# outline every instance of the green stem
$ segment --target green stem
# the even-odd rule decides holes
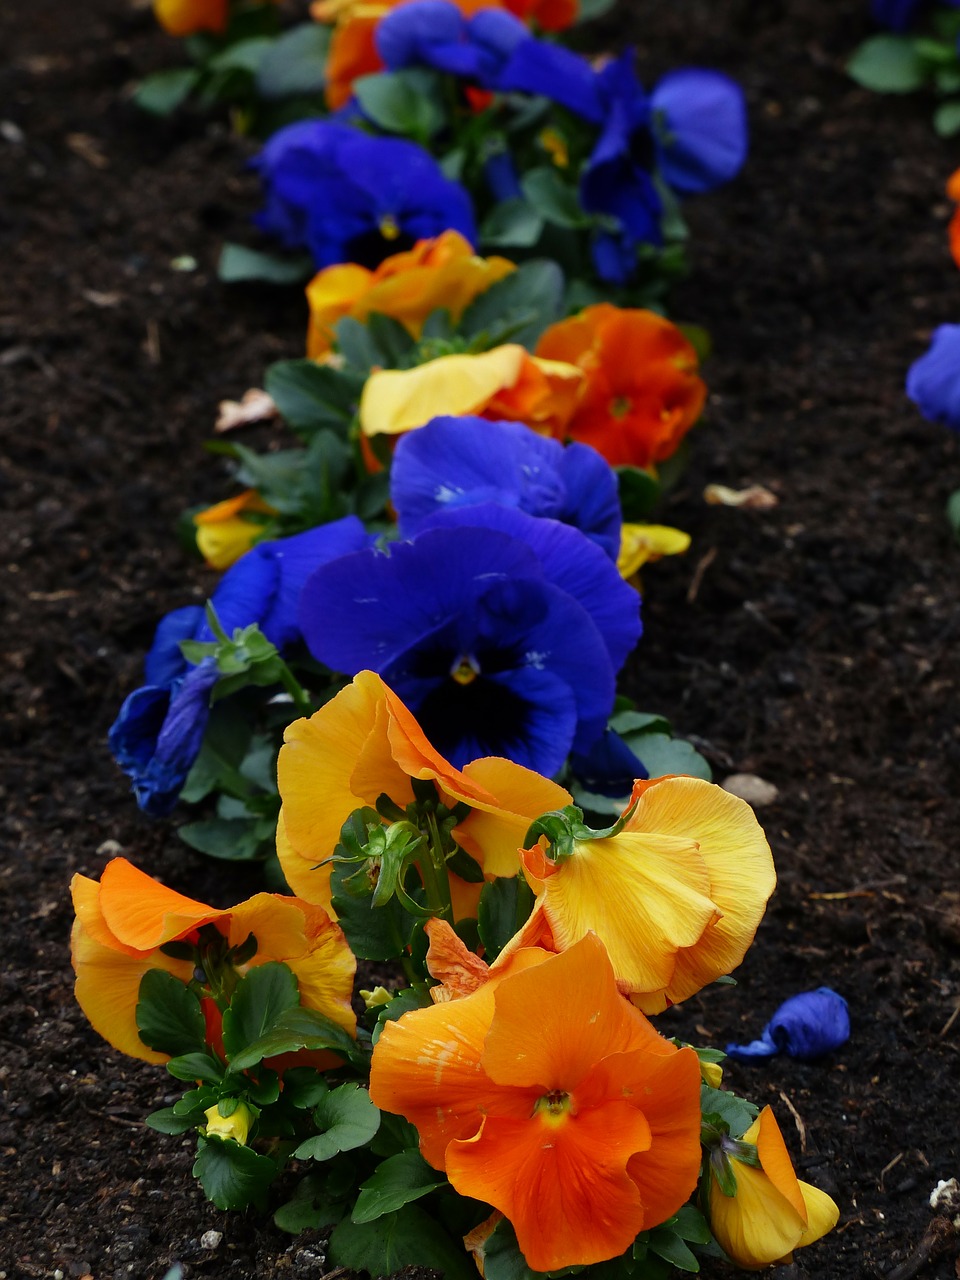
[[[286,663],[279,659],[280,678],[284,688],[291,696],[297,709],[303,716],[308,717],[313,714],[313,707],[309,696]]]
[[[429,811],[425,816],[428,837],[426,854],[418,863],[426,892],[429,907],[433,914],[453,923],[453,913],[448,871],[442,841],[435,814]]]

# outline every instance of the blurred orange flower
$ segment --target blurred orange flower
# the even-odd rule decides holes
[[[950,250],[955,263],[960,267],[960,207],[953,212],[948,231]],[[949,179],[946,188],[947,195],[955,204],[960,205],[960,169],[956,169]]]
[[[297,898],[261,893],[230,909],[218,910],[162,886],[121,857],[107,863],[99,883],[77,873],[70,884],[76,916],[71,938],[71,958],[76,974],[75,997],[95,1030],[122,1053],[154,1063],[166,1062],[170,1056],[148,1048],[139,1037],[136,1015],[140,982],[147,970],[163,969],[188,984],[194,976],[193,961],[169,957],[162,949],[167,943],[194,938],[196,929],[212,924],[232,948],[242,945],[252,933],[258,942],[254,956],[236,970],[241,976],[249,969],[272,960],[286,963],[297,977],[302,1005],[321,1013],[354,1035],[357,1024],[351,1005],[356,962],[338,925],[320,908]],[[220,1019],[216,1016],[211,1027],[215,1036]]]
[[[226,29],[229,21],[230,0],[153,0],[154,15],[162,27],[173,36],[184,37],[203,31],[221,35]]]
[[[278,784],[283,803],[277,834],[278,853],[287,882],[301,896],[330,910],[330,859],[340,836],[341,826],[355,809],[373,805],[383,792],[402,808],[415,799],[410,779],[433,780],[446,804],[465,802],[472,811],[453,831],[455,840],[481,865],[487,878],[515,875],[519,868],[518,848],[529,825],[539,814],[571,802],[564,788],[513,762],[495,757],[477,759],[458,771],[432,747],[411,712],[374,672],[364,671],[309,719],[299,720],[288,726],[278,762]],[[480,885],[469,886],[451,875],[455,917],[474,916]]]
[[[646,310],[620,308],[601,302],[547,328],[535,349],[538,356],[579,366],[586,378],[575,413],[566,428],[569,436],[592,446],[613,466],[627,465],[645,469],[671,456],[700,415],[706,399],[706,386],[699,376],[696,350],[677,327],[663,317]]]
[[[739,1160],[734,1149],[726,1158],[737,1188],[734,1197],[724,1194],[711,1167],[701,1184],[702,1205],[716,1240],[740,1268],[756,1270],[772,1264],[792,1262],[792,1250],[814,1243],[835,1226],[840,1212],[829,1195],[808,1184],[798,1181],[771,1107],[766,1106],[740,1141],[756,1146],[759,1168]]]
[[[694,777],[670,776],[636,783],[626,823],[618,835],[576,842],[571,853],[553,863],[539,844],[520,855],[527,877],[539,887],[533,915],[510,946],[543,945],[563,952],[591,931],[605,944],[621,989],[647,1014],[655,1013],[692,995],[739,965],[752,941],[776,881],[771,851],[749,804],[713,785]]]
[[[596,936],[589,935],[560,956],[528,948],[491,967],[488,980],[466,996],[412,1012],[386,1025],[374,1051],[369,1092],[378,1106],[405,1117],[418,1127],[424,1159],[443,1170],[458,1193],[492,1205],[510,1220],[528,1267],[542,1272],[603,1261],[621,1254],[642,1230],[656,1226],[677,1211],[695,1187],[700,1159],[700,1069],[694,1051],[675,1048],[620,996],[607,954]]]
[[[371,312],[387,315],[401,322],[413,336],[419,338],[425,320],[435,309],[446,308],[456,323],[472,300],[515,269],[515,264],[502,257],[483,258],[476,255],[468,241],[457,231],[449,230],[438,237],[419,241],[412,250],[387,257],[374,271],[352,263],[337,264],[320,271],[306,288],[310,314],[307,342],[307,355],[318,360],[332,348],[334,324],[346,315],[363,322]]]
[[[255,490],[248,489],[235,497],[213,505],[193,515],[197,547],[211,568],[223,570],[229,567],[252,547],[259,537],[264,524],[251,516],[276,514],[275,508],[265,502]]]
[[[542,433],[563,438],[576,405],[584,374],[576,366],[532,356],[518,344],[507,344],[479,354],[458,354],[443,356],[407,370],[382,370],[372,373],[364,387],[358,411],[363,435],[398,435],[418,427],[440,415],[476,415],[492,420],[519,421]]]

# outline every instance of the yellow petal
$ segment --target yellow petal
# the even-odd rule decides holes
[[[668,555],[684,554],[691,544],[690,534],[668,526],[624,523],[621,530],[621,542],[617,565],[621,576],[626,579],[631,577],[646,563]]]
[[[481,865],[487,878],[515,876],[519,868],[519,852],[531,823],[545,813],[572,803],[571,794],[558,784],[514,762],[496,757],[485,757],[469,763],[463,769],[463,774],[495,797],[495,806],[476,798],[454,794],[452,798],[465,800],[472,805],[471,814],[453,830],[454,839]]]
[[[839,1208],[829,1195],[817,1188],[802,1181],[798,1184],[803,1197],[807,1218],[807,1225],[799,1242],[800,1248],[809,1245],[820,1239],[835,1226],[839,1218]]]
[[[518,379],[526,352],[521,346],[509,344],[477,355],[455,355],[443,356],[409,370],[381,370],[372,374],[364,386],[359,411],[361,429],[365,435],[387,434],[394,435],[419,427],[437,415],[458,416],[477,412],[501,389],[512,386]]]

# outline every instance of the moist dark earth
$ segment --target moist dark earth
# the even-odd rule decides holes
[[[752,158],[736,184],[690,205],[692,274],[675,293],[674,317],[707,325],[714,338],[708,414],[694,432],[691,465],[661,515],[694,535],[690,553],[646,571],[645,636],[626,677],[629,690],[699,744],[719,778],[750,772],[775,785],[779,798],[759,810],[778,861],[779,887],[735,987],[713,987],[661,1020],[663,1030],[719,1047],[755,1037],[783,997],[825,983],[848,999],[854,1028],[848,1045],[820,1062],[728,1063],[727,1083],[776,1110],[801,1176],[832,1193],[842,1213],[836,1231],[781,1273],[833,1279],[901,1274],[954,1277],[960,1240],[948,1230],[940,1253],[916,1255],[932,1216],[927,1197],[938,1181],[960,1174],[960,898],[956,851],[960,773],[958,556],[943,510],[960,477],[958,440],[921,420],[901,392],[904,371],[937,323],[960,320],[960,279],[946,252],[944,183],[959,155],[931,132],[929,100],[874,98],[844,78],[843,60],[869,29],[866,0],[626,0],[591,36],[597,49],[635,41],[645,82],[683,64],[720,67],[745,85],[752,119]],[[244,166],[253,144],[233,136],[225,118],[144,119],[128,100],[137,77],[181,60],[179,47],[123,0],[36,0],[0,9],[0,171],[2,462],[0,477],[2,900],[0,1275],[153,1280],[179,1260],[185,1277],[318,1277],[332,1270],[317,1232],[293,1239],[256,1215],[225,1215],[206,1203],[191,1176],[191,1143],[146,1131],[141,1119],[171,1092],[166,1074],[109,1052],[74,1006],[68,949],[70,875],[96,875],[118,851],[176,888],[223,906],[259,888],[257,871],[208,862],[179,844],[174,825],[140,816],[106,747],[106,733],[122,697],[139,682],[143,654],[161,613],[209,594],[214,577],[179,549],[173,527],[182,508],[229,493],[219,462],[205,451],[218,401],[258,384],[269,361],[302,354],[306,307],[297,291],[218,285],[214,267],[223,238],[248,238],[257,185]],[[766,512],[708,506],[701,495],[709,483],[766,485],[780,500]],[[196,271],[170,265],[189,254]]]

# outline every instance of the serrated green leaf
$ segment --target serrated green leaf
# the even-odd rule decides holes
[[[343,1217],[347,1208],[346,1201],[333,1197],[330,1186],[331,1178],[321,1175],[308,1174],[300,1181],[292,1198],[276,1210],[273,1216],[274,1223],[282,1230],[295,1234],[307,1229],[321,1229],[337,1224]]]
[[[847,64],[847,73],[860,85],[875,92],[900,94],[911,92],[923,86],[928,77],[928,63],[918,54],[912,38],[893,35],[878,35],[870,38],[860,45]]]
[[[264,388],[274,401],[281,416],[297,434],[310,435],[321,429],[333,429],[344,434],[356,410],[361,385],[355,377],[311,360],[302,359],[276,362],[268,367],[265,376]]]
[[[648,1241],[648,1246],[651,1251],[677,1269],[689,1273],[697,1273],[700,1269],[698,1260],[685,1242],[668,1228],[663,1227],[651,1231]]]
[[[275,1161],[231,1139],[221,1140],[212,1135],[198,1140],[198,1154],[193,1167],[193,1174],[200,1182],[208,1199],[217,1207],[223,1210],[245,1208],[251,1205],[264,1208],[268,1190],[278,1171]]]
[[[368,1092],[359,1085],[348,1083],[333,1090],[322,1098],[314,1112],[314,1121],[323,1131],[319,1135],[309,1138],[298,1146],[294,1154],[299,1159],[311,1158],[320,1161],[329,1159],[342,1151],[349,1151],[366,1145],[375,1135],[380,1123],[380,1112],[370,1099]]]
[[[358,1271],[367,1271],[374,1277],[391,1275],[407,1266],[416,1265],[439,1271],[449,1280],[476,1280],[476,1270],[462,1245],[454,1242],[441,1226],[418,1205],[409,1204],[395,1212],[384,1216],[371,1223],[355,1223],[346,1218],[335,1228],[330,1239],[331,1256],[337,1264]]]
[[[196,1052],[204,1054],[206,1047],[206,1033],[205,1022],[198,996],[179,979],[165,970],[149,969],[141,979],[135,1016],[140,1037],[147,1046],[157,1052],[168,1054],[173,1058]]]
[[[305,255],[282,257],[251,249],[238,244],[228,242],[223,245],[217,269],[218,278],[225,283],[236,283],[246,281],[257,281],[278,285],[291,285],[303,283],[314,273],[313,259]]]
[[[260,1040],[273,1029],[281,1015],[299,1004],[299,991],[296,977],[287,965],[272,961],[252,968],[238,983],[228,1008],[224,1011],[222,1021],[223,1042],[232,1070],[241,1070],[233,1060]]]
[[[701,1111],[703,1116],[713,1115],[718,1117],[729,1127],[730,1135],[735,1138],[740,1138],[755,1120],[759,1110],[755,1104],[739,1097],[728,1090],[719,1090],[702,1083],[701,1088]]]
[[[370,1222],[409,1203],[422,1197],[446,1182],[445,1176],[427,1163],[418,1150],[407,1150],[384,1160],[373,1175],[362,1184],[351,1218],[354,1223]]]
[[[278,1016],[270,1030],[233,1055],[230,1064],[232,1070],[239,1072],[248,1070],[264,1059],[299,1050],[331,1050],[348,1061],[361,1064],[367,1060],[364,1051],[344,1029],[320,1013],[301,1007],[292,1007]]]
[[[170,1135],[180,1135],[195,1127],[203,1113],[201,1109],[198,1116],[178,1114],[173,1107],[167,1107],[154,1112],[147,1116],[145,1120],[146,1125],[158,1132]]]
[[[217,1083],[223,1078],[224,1069],[222,1064],[208,1053],[199,1053],[195,1052],[173,1058],[166,1064],[167,1071],[176,1078],[185,1081],[201,1081],[209,1083]]]
[[[700,1244],[708,1244],[712,1238],[712,1234],[704,1216],[693,1204],[686,1204],[678,1212],[665,1226],[669,1226],[672,1231],[682,1239],[688,1242]]]

